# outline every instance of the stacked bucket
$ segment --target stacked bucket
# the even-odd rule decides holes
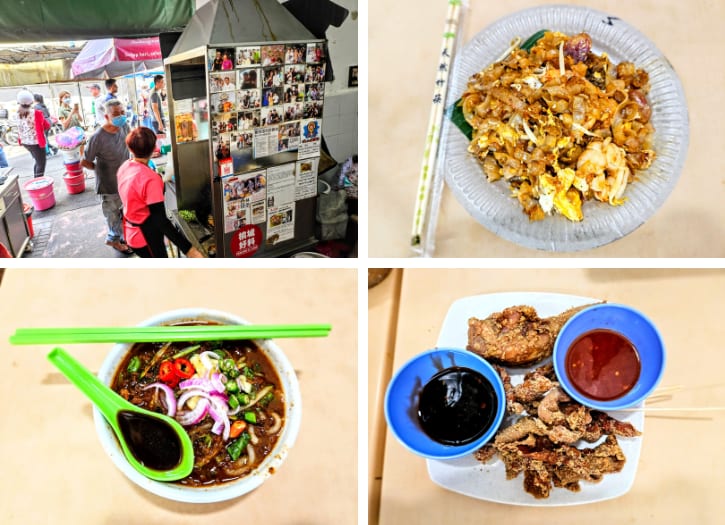
[[[77,194],[85,191],[85,176],[80,161],[80,148],[85,141],[85,133],[83,129],[79,127],[72,127],[67,130],[56,137],[56,142],[62,154],[66,172],[63,177],[65,183],[69,194]]]
[[[62,150],[66,172],[63,176],[63,179],[66,185],[67,190],[69,194],[77,194],[85,191],[85,177],[83,169],[80,163],[79,149],[71,151]]]

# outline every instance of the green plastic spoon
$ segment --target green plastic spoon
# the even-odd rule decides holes
[[[61,348],[54,348],[48,355],[48,359],[77,387],[88,397],[101,412],[115,433],[128,462],[141,474],[151,479],[159,481],[175,481],[188,476],[192,471],[194,463],[194,455],[192,441],[181,425],[171,417],[146,410],[138,407],[129,402],[105,385],[87,369]]]

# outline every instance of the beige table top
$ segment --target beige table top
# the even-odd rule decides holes
[[[686,164],[676,187],[662,207],[641,227],[629,235],[609,245],[573,254],[578,257],[724,257],[723,228],[725,221],[725,158],[718,154],[725,129],[725,90],[719,88],[725,81],[725,67],[712,57],[722,56],[725,46],[721,23],[725,16],[725,3],[706,0],[678,1],[674,0],[650,1],[613,0],[604,4],[595,0],[574,0],[567,3],[604,10],[627,21],[652,40],[674,66],[685,89],[690,119],[690,143]],[[406,257],[411,255],[409,246],[414,204],[447,6],[445,1],[428,2],[423,10],[418,0],[401,0],[397,2],[370,2],[369,61],[370,66],[369,107],[369,199],[370,233],[369,256],[374,257]],[[443,199],[437,234],[436,257],[547,257],[553,254],[524,248],[496,236],[478,224],[446,189]],[[463,45],[487,25],[502,17],[525,8],[552,3],[544,0],[512,0],[504,2],[472,2],[463,25]]]
[[[722,319],[725,274],[724,270],[549,270],[545,272],[526,270],[404,270],[394,360],[394,371],[417,353],[434,346],[444,317],[452,302],[464,296],[511,291],[544,291],[605,298],[610,301],[628,304],[646,313],[658,325],[668,350],[666,370],[661,384],[700,388],[680,391],[672,400],[656,406],[725,406],[725,383],[722,372],[722,342],[725,336]],[[380,518],[380,525],[458,523],[563,524],[602,523],[602,516],[607,516],[607,523],[719,523],[725,510],[722,494],[725,489],[725,452],[717,444],[725,433],[725,413],[719,412],[710,419],[687,419],[648,415],[637,473],[631,490],[622,497],[609,501],[574,507],[537,508],[502,505],[465,497],[438,487],[428,477],[425,460],[408,452],[388,431],[385,447]]]
[[[368,430],[368,494],[370,523],[376,523],[372,516],[377,516],[380,496],[383,466],[383,452],[385,440],[386,426],[383,418],[377,416],[385,395],[385,387],[390,379],[393,363],[401,281],[403,270],[395,269],[383,282],[368,290],[368,381],[368,420],[370,424]]]
[[[0,287],[0,335],[6,372],[0,382],[0,396],[5,406],[5,419],[0,429],[0,500],[0,523],[189,524],[212,520],[216,523],[325,524],[357,523],[357,270],[24,270],[8,269]],[[14,328],[36,326],[130,325],[166,310],[194,306],[201,306],[235,313],[256,323],[294,323],[329,322],[334,327],[328,338],[282,340],[278,342],[297,370],[303,398],[303,417],[299,436],[284,466],[260,488],[240,499],[209,505],[182,504],[162,499],[137,488],[108,460],[95,434],[90,403],[44,358],[51,348],[42,346],[12,347],[5,343]],[[98,345],[68,345],[66,349],[92,370],[97,370],[110,346]]]

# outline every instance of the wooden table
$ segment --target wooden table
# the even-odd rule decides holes
[[[357,271],[329,269],[291,270],[96,270],[22,270],[7,269],[0,288],[0,340],[6,341],[15,328],[37,326],[132,325],[160,312],[183,307],[200,306],[231,312],[258,324],[329,322],[334,327],[328,338],[278,340],[297,371],[302,392],[303,412],[300,434],[287,459],[275,475],[255,491],[239,499],[207,505],[176,503],[147,493],[126,479],[105,454],[94,431],[91,404],[45,358],[50,346],[2,346],[5,372],[0,388],[5,417],[0,429],[0,523],[109,524],[196,524],[210,520],[219,523],[322,524],[357,523]],[[97,370],[111,345],[66,345],[67,350],[92,370]]]
[[[647,1],[615,0],[604,3],[594,0],[570,0],[568,4],[587,6],[623,19],[647,36],[671,62],[683,85],[689,110],[690,128],[689,151],[679,183],[662,207],[642,226],[629,235],[608,245],[570,255],[576,257],[725,257],[725,245],[722,241],[725,221],[725,157],[719,154],[725,118],[725,90],[712,87],[725,83],[725,70],[712,60],[725,46],[722,21],[725,17],[725,3],[708,0],[679,1],[675,0]],[[447,5],[447,1],[429,2],[422,11],[418,0],[401,0],[397,2],[371,2],[369,18],[369,62],[370,66],[369,113],[370,130],[369,137],[370,166],[369,197],[370,235],[369,254],[373,257],[406,257],[412,255],[409,246],[416,191],[425,141]],[[436,257],[552,257],[552,253],[525,248],[498,237],[477,223],[447,189],[444,194],[437,234]],[[471,2],[462,27],[464,44],[485,27],[504,16],[526,8],[553,3],[547,0],[512,0],[503,2]]]
[[[386,426],[380,412],[385,394],[385,388],[392,372],[400,293],[403,270],[395,268],[386,279],[368,291],[368,390],[369,394],[368,413],[369,426],[368,431],[369,452],[368,457],[368,507],[369,521],[375,524],[374,517],[378,514],[382,476]]]
[[[667,365],[661,385],[684,385],[672,400],[656,406],[725,406],[725,381],[722,369],[722,342],[725,338],[722,318],[725,277],[725,270],[609,270],[437,270],[405,269],[402,280],[394,348],[370,346],[369,352],[394,352],[393,372],[414,355],[434,346],[444,317],[452,302],[462,297],[495,292],[526,291],[554,292],[596,297],[633,306],[648,315],[659,328],[667,348]],[[725,411],[707,414],[688,414],[689,419],[673,414],[648,414],[638,470],[631,491],[617,499],[576,507],[536,508],[502,505],[461,496],[434,485],[427,473],[425,460],[410,453],[388,432],[385,441],[379,521],[380,525],[458,523],[565,524],[600,523],[604,515],[609,523],[719,523],[725,509],[722,494],[725,489],[725,453],[719,445],[725,432]],[[373,395],[382,385],[370,391],[371,402],[376,404],[378,423],[383,416],[379,398],[374,401]],[[374,323],[371,308],[370,327]]]

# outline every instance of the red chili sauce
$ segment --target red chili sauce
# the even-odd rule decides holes
[[[607,329],[596,329],[585,333],[578,337],[569,348],[565,360],[565,369],[568,377],[576,390],[590,398],[602,401],[614,400],[623,396],[633,388],[639,378],[641,367],[639,356],[633,344],[621,334]]]

